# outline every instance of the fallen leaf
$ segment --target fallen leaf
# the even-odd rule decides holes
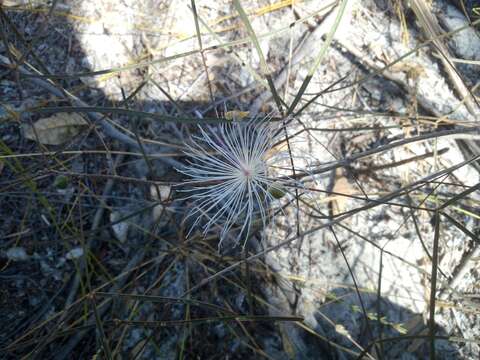
[[[337,215],[345,212],[347,203],[349,199],[348,195],[352,195],[355,191],[355,190],[348,180],[342,173],[337,171],[334,185],[332,191],[333,192],[332,197],[330,204],[332,211],[333,215]],[[341,195],[336,195],[338,194],[343,194]],[[346,195],[347,196],[342,196],[342,195]]]
[[[41,119],[34,123],[33,127],[29,124],[24,124],[23,127],[24,136],[29,140],[38,141],[45,145],[59,145],[64,143],[80,133],[83,127],[89,125],[79,114],[73,113],[59,113],[50,117]]]

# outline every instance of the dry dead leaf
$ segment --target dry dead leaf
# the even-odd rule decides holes
[[[335,182],[332,191],[334,193],[330,202],[331,207],[333,215],[337,215],[345,212],[347,203],[349,199],[348,195],[352,195],[355,191],[354,187],[353,187],[345,176],[337,171],[336,177],[335,178]],[[342,194],[348,196],[335,195],[337,194]]]
[[[79,114],[73,113],[59,113],[50,117],[41,119],[34,123],[33,127],[28,124],[24,124],[23,127],[24,136],[29,140],[38,141],[45,145],[59,145],[64,143],[80,133],[83,127],[89,125]]]
[[[229,111],[225,113],[225,119],[237,121],[237,120],[241,120],[248,116],[249,116],[249,112],[233,110],[234,111]]]
[[[4,167],[4,163],[1,159],[0,161],[0,175],[2,172]]]

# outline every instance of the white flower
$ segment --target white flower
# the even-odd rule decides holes
[[[191,189],[183,190],[193,192],[188,198],[193,200],[192,209],[186,218],[196,217],[190,232],[200,226],[204,236],[211,230],[220,229],[220,245],[235,225],[238,232],[236,238],[236,243],[243,239],[244,244],[248,238],[253,224],[256,220],[261,220],[260,224],[265,227],[269,214],[269,207],[274,198],[271,193],[272,188],[279,189],[277,183],[269,177],[269,163],[278,127],[256,118],[246,123],[238,122],[225,123],[217,126],[199,127],[200,132],[199,136],[194,136],[192,145],[187,145],[188,165],[178,170],[192,179],[182,184],[190,185]]]

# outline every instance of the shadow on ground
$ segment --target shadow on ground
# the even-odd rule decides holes
[[[152,210],[159,202],[151,194],[152,181],[176,181],[180,177],[170,164],[157,158],[147,160],[138,152],[157,153],[175,153],[175,159],[181,162],[181,154],[176,148],[144,142],[142,148],[129,146],[102,133],[101,126],[86,128],[67,143],[60,146],[42,146],[24,138],[17,123],[11,122],[2,126],[2,153],[21,155],[13,160],[6,160],[0,183],[1,220],[0,297],[0,348],[4,358],[57,359],[103,357],[102,348],[122,354],[122,358],[171,359],[181,354],[187,358],[236,359],[268,357],[287,360],[291,355],[284,337],[274,321],[246,323],[214,319],[222,314],[203,305],[175,302],[193,285],[241,258],[238,249],[222,255],[216,253],[216,241],[187,240],[181,224],[183,210],[179,207],[152,220]],[[89,71],[84,60],[92,56],[83,52],[72,25],[57,18],[51,20],[42,12],[12,12],[3,19],[6,39],[25,55],[25,60],[45,73],[62,74]],[[57,79],[57,89],[68,90],[91,106],[115,107],[172,116],[215,116],[215,109],[222,111],[224,102],[228,108],[246,110],[250,104],[236,99],[225,100],[225,95],[215,91],[216,106],[208,102],[154,100],[156,95],[168,93],[168,89],[152,83],[145,68],[114,75],[118,85],[115,99],[75,77]],[[375,339],[399,335],[394,326],[421,318],[412,312],[405,318],[397,317],[409,312],[384,299],[377,300],[376,296],[362,295],[367,311],[387,317],[380,326],[377,320],[365,320],[355,293],[336,288],[332,293],[338,299],[318,309],[316,332],[337,344],[353,350],[352,339],[364,348]],[[243,267],[224,278],[218,279],[191,297],[243,315],[268,315],[268,308],[262,301],[262,276],[254,275],[248,267]],[[2,66],[2,101],[18,109],[41,106],[72,106],[69,97],[60,98],[14,70]],[[139,136],[180,146],[185,140],[186,128],[195,129],[192,125],[174,125],[142,116],[133,117],[106,112],[111,120],[131,131],[130,138]],[[299,329],[302,344],[293,344],[299,359],[348,359],[354,357]],[[376,348],[379,358],[395,359],[426,358],[427,341],[393,341]],[[130,224],[123,241],[111,227],[120,221],[111,218],[113,212]],[[455,359],[459,356],[448,343],[438,351],[437,359]],[[20,120],[24,123],[34,122],[46,114],[25,112]],[[7,253],[10,248],[24,249],[25,254],[12,260]],[[213,78],[225,76],[222,69],[212,67]],[[197,324],[188,322],[190,318],[214,318]],[[90,290],[99,288],[102,293],[87,297]],[[87,256],[76,256],[75,249],[87,252]],[[4,41],[1,54],[9,58]],[[58,186],[60,176],[64,177],[65,186]],[[198,81],[184,74],[186,81]],[[22,36],[15,35],[14,25]],[[167,198],[163,205],[172,205]],[[103,206],[109,211],[98,212]]]

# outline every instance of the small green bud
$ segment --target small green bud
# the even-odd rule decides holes
[[[67,176],[63,175],[60,175],[56,177],[54,181],[54,186],[58,189],[62,189],[60,190],[66,189],[69,183],[69,180]]]
[[[286,191],[277,183],[274,183],[268,190],[268,191],[275,199],[279,199],[286,195]]]

